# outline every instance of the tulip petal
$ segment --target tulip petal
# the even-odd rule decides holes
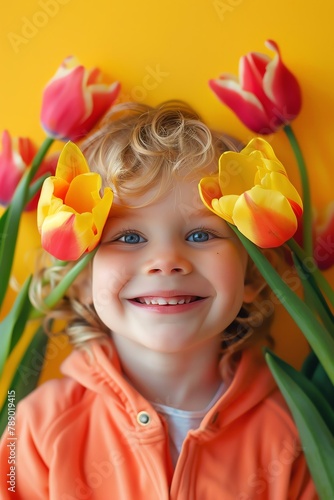
[[[255,184],[261,183],[261,179],[269,173],[275,172],[280,174],[284,176],[287,176],[285,168],[282,164],[277,158],[272,148],[268,142],[260,138],[256,138],[251,140],[245,148],[241,152],[242,154],[247,155],[257,168],[257,172],[255,175]]]
[[[293,236],[297,229],[298,219],[302,213],[302,201],[298,193],[289,180],[283,166],[276,157],[272,148],[264,139],[256,138],[251,140],[240,153],[232,152],[224,152],[219,159],[219,175],[203,178],[199,184],[200,195],[203,202],[210,210],[228,222],[237,226],[240,232],[255,244],[263,248],[270,248],[280,246]]]
[[[254,184],[254,179],[257,172],[256,162],[255,164],[249,156],[244,155],[242,151],[239,153],[231,151],[227,151],[220,156],[219,163],[219,182],[221,191],[223,195],[240,194],[246,190],[250,189]]]
[[[255,184],[260,184],[263,188],[275,190],[280,192],[289,200],[298,218],[302,213],[302,201],[297,191],[288,178],[284,167],[280,161],[277,158],[272,147],[268,142],[261,138],[253,138],[241,152],[241,154],[248,154],[250,159],[253,161],[255,160],[258,170],[255,176]]]
[[[334,265],[334,200],[324,208],[316,213],[314,224],[315,228],[314,253],[314,257],[320,269],[325,270]]]
[[[77,213],[91,212],[96,204],[100,199],[99,190],[101,187],[101,178],[99,174],[90,172],[85,174],[79,175],[72,180],[64,199],[65,204],[72,207]]]
[[[106,188],[103,197],[99,203],[94,207],[92,211],[94,224],[94,236],[91,243],[87,249],[87,251],[93,250],[101,239],[103,230],[110,212],[110,208],[112,204],[113,198],[113,193],[110,188]]]
[[[0,154],[0,203],[3,205],[9,205],[16,187],[22,177],[25,165],[22,159],[19,155],[14,153],[12,145],[12,140],[7,130],[4,130],[2,137],[2,151]]]
[[[109,86],[105,84],[99,83],[100,77],[100,70],[96,68],[89,70],[79,64],[78,60],[73,57],[66,58],[60,67],[45,88],[43,95],[41,115],[42,126],[49,135],[58,139],[69,139],[74,140],[86,135],[107,110],[115,100],[120,90],[120,84],[116,82]]]
[[[85,71],[84,66],[78,66],[69,72],[63,77],[52,80],[45,89],[43,95],[41,115],[41,122],[46,132],[56,138],[73,138],[77,135],[75,132],[77,124],[81,122],[86,113],[86,104],[83,92],[83,82]]]
[[[92,111],[88,117],[84,120],[81,126],[83,130],[90,130],[99,119],[103,116],[106,111],[113,103],[117,97],[120,90],[120,86],[119,82],[114,82],[111,86],[107,87],[106,85],[96,85],[89,87],[91,93],[92,105]]]
[[[98,68],[94,68],[92,69],[87,71],[87,85],[93,85],[98,83],[100,79],[101,73],[101,72]]]
[[[32,162],[33,159],[37,152],[37,149],[33,143],[29,138],[22,137],[18,137],[18,151],[25,165],[29,166]]]
[[[6,129],[2,135],[2,150],[0,153],[0,203],[7,206],[11,201],[15,190],[25,171],[30,165],[37,151],[37,149],[32,141],[28,138],[21,137],[12,139],[8,131]]]
[[[236,200],[233,215],[234,223],[242,234],[258,246],[262,248],[273,248],[279,246],[292,237],[297,228],[297,220],[293,210],[287,199],[283,195],[277,191],[263,189],[259,186],[256,186],[250,190],[246,192]]]
[[[47,178],[44,182],[38,206],[37,215],[38,227],[42,237],[42,245],[44,249],[57,258],[63,260],[76,260],[81,257],[83,253],[93,250],[100,241],[103,229],[109,214],[113,199],[113,193],[110,188],[106,188],[101,199],[100,190],[102,182],[99,174],[90,171],[85,159],[79,148],[74,143],[67,143],[60,156],[55,176]]]
[[[55,257],[61,260],[76,260],[84,253],[91,243],[94,236],[93,232],[91,228],[92,224],[92,214],[87,213],[77,215],[70,211],[64,210],[51,215],[46,218],[43,224],[41,234],[43,248]]]
[[[240,84],[231,79],[218,79],[214,80],[210,80],[209,85],[210,87],[221,101],[229,107],[248,128],[258,133],[267,134],[272,132],[275,130],[267,116],[263,106],[256,96],[249,92],[242,90]]]
[[[59,157],[58,164],[56,170],[56,176],[64,180],[69,183],[77,176],[81,174],[90,173],[89,167],[84,156],[79,148],[74,143],[69,141],[64,147]]]
[[[255,95],[261,103],[269,101],[263,90],[263,78],[266,72],[266,68],[271,59],[267,56],[259,53],[250,53],[240,59],[239,68],[239,76],[240,84],[243,90]]]
[[[301,90],[298,82],[295,77],[282,62],[278,45],[272,40],[266,40],[266,46],[276,52],[274,59],[269,62],[266,73],[263,79],[263,88],[266,95],[276,106],[276,111],[282,120],[287,122],[293,120],[299,113],[302,105]]]
[[[212,206],[215,213],[222,218],[231,224],[235,225],[233,217],[234,208],[236,203],[239,198],[238,195],[228,195],[222,197],[218,199],[214,199],[212,202]]]
[[[83,253],[93,250],[101,239],[103,229],[108,217],[113,197],[112,189],[106,188],[105,193],[103,197],[90,212],[77,213],[72,207],[62,204],[60,199],[54,198],[50,206],[48,215],[43,220],[40,230],[42,238],[42,247],[56,258],[63,260],[76,260],[81,257]]]
[[[221,200],[229,199],[232,203],[232,197],[234,200],[233,207],[236,199],[239,197],[237,196],[227,196],[221,197],[221,192],[218,180],[218,176],[213,176],[201,179],[199,186],[199,191],[200,197],[206,207],[214,213],[225,220],[233,224],[233,218],[232,220],[231,215],[233,208],[227,207],[229,208],[222,207],[221,209],[220,204]]]
[[[37,212],[37,225],[40,232],[45,219],[49,214],[52,210],[53,213],[60,209],[63,204],[62,200],[66,194],[68,187],[68,183],[62,179],[51,176],[44,181],[38,203]]]
[[[214,211],[212,207],[212,200],[216,198],[220,198],[222,194],[220,188],[219,184],[218,175],[214,176],[202,178],[198,186],[199,190],[200,197],[205,206],[212,211]]]
[[[301,93],[298,81],[282,62],[277,44],[271,40],[267,40],[266,45],[276,53],[273,61],[266,55],[258,53],[249,53],[240,59],[239,68],[239,84],[237,78],[226,73],[219,78],[210,80],[209,85],[219,99],[229,107],[248,128],[259,134],[269,134],[276,131],[296,117],[301,107]]]
[[[251,139],[244,149],[242,149],[241,153],[245,155],[249,155],[253,153],[257,153],[255,154],[261,153],[264,158],[271,160],[278,160],[271,145],[264,139],[259,137],[254,137],[256,138]]]
[[[296,189],[285,175],[281,175],[280,173],[272,172],[271,174],[267,174],[261,181],[261,186],[265,189],[269,189],[280,192],[284,196],[286,197],[293,209],[297,217],[302,216],[302,208],[303,204],[301,199]]]

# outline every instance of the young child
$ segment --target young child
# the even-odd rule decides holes
[[[62,365],[63,378],[45,383],[20,403],[16,421],[18,427],[16,491],[8,492],[8,465],[3,457],[1,494],[3,499],[51,500],[221,500],[310,500],[316,497],[294,423],[263,359],[261,347],[270,343],[269,328],[270,318],[259,318],[251,302],[265,297],[266,289],[239,240],[224,221],[208,210],[199,199],[198,183],[201,178],[216,171],[220,153],[235,146],[230,139],[211,132],[192,109],[180,102],[169,102],[155,108],[133,103],[115,106],[98,130],[81,145],[91,169],[101,174],[104,185],[113,188],[115,198],[99,249],[94,258],[85,286],[73,287],[62,306],[64,318],[71,317],[67,332],[75,348]],[[2,456],[8,456],[5,437],[2,442]]]

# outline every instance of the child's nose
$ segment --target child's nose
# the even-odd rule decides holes
[[[157,253],[153,258],[148,259],[144,265],[144,273],[148,274],[152,274],[159,273],[163,275],[167,275],[177,273],[184,274],[189,274],[192,270],[192,265],[187,257],[175,251],[171,252],[167,251]]]

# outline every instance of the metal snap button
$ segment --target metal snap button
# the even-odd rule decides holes
[[[137,414],[137,421],[140,425],[145,426],[149,424],[150,420],[150,416],[146,411],[142,411]]]

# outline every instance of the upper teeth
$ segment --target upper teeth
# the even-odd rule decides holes
[[[186,304],[190,303],[191,299],[190,295],[189,297],[176,298],[176,297],[172,298],[168,298],[156,297],[153,298],[143,297],[138,298],[138,301],[143,304],[150,305],[173,305]]]

